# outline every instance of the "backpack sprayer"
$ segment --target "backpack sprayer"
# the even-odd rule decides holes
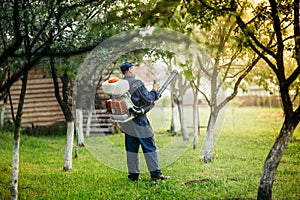
[[[127,80],[123,80],[115,77],[108,80],[103,83],[103,91],[112,97],[106,101],[107,112],[110,116],[113,121],[118,122],[126,122],[134,118],[135,116],[146,113],[154,107],[154,103],[143,107],[137,107],[132,103],[131,99],[131,95],[129,92],[130,86]],[[175,77],[177,76],[178,72],[177,70],[173,70],[170,75],[160,88],[158,91],[158,97],[160,98],[162,94]]]

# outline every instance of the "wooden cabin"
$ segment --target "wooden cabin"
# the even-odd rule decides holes
[[[29,71],[28,78],[26,94],[23,109],[22,123],[22,127],[30,127],[49,126],[61,122],[66,122],[62,111],[56,99],[54,91],[54,87],[52,78],[45,76],[42,70],[33,69]],[[96,109],[93,114],[92,121],[90,129],[90,134],[108,134],[113,132],[114,125],[107,114],[106,115],[105,100],[109,97],[99,89],[96,95],[96,101],[95,103]],[[5,121],[12,121],[11,107],[13,107],[14,116],[17,112],[17,111],[22,82],[19,80],[12,86],[10,92],[12,100],[12,104],[11,106],[9,100],[7,100],[7,104],[5,112]],[[83,116],[84,120],[83,124],[85,124],[83,128],[85,133],[87,117],[87,111],[84,111]],[[59,82],[60,89],[63,83]],[[70,98],[70,103],[72,101]]]

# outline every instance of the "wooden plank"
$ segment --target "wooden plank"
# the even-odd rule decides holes
[[[23,115],[23,117],[38,118],[43,117],[47,118],[48,116],[48,118],[57,117],[62,118],[60,117],[64,118],[62,114],[61,116],[61,112],[24,112]]]
[[[22,108],[30,108],[34,107],[38,108],[45,107],[59,107],[59,105],[57,101],[44,101],[32,102],[30,103],[26,101],[24,103],[24,107]],[[17,108],[18,104],[14,102],[13,103],[13,107],[16,108]],[[7,106],[10,108],[10,105]]]
[[[54,94],[54,88],[46,88],[42,89],[30,89],[26,90],[26,96],[30,96],[32,94],[39,94],[50,93]],[[11,90],[11,94],[12,96],[16,95],[14,96],[19,96],[20,92],[20,90]]]
[[[64,121],[64,118],[60,116],[52,117],[41,117],[29,118],[25,116],[24,115],[24,120],[22,117],[22,125],[24,122],[24,124],[28,123],[32,124],[43,123],[41,122],[45,123],[56,122],[60,121]]]
[[[38,104],[40,105],[36,104],[32,104],[24,106],[23,110],[36,111],[40,111],[38,110],[44,111],[48,111],[52,109],[58,109],[60,108],[59,105],[58,105],[47,103],[47,104],[43,106],[44,105]],[[13,107],[16,112],[17,109],[17,105],[16,103]],[[10,106],[6,106],[8,107],[6,108],[10,110],[11,108]]]
[[[53,83],[53,79],[51,78],[37,78],[35,79],[30,79],[27,81],[27,85],[30,87],[34,86],[32,85],[52,85],[52,88],[54,84]],[[20,90],[21,88],[22,82],[20,81],[18,81],[14,83],[12,89],[16,89]],[[62,83],[59,79],[58,82],[59,80],[59,84],[63,84]]]
[[[62,112],[61,108],[57,105],[57,106],[50,107],[46,106],[48,107],[42,107],[38,108],[34,107],[28,108],[23,108],[23,113],[32,112],[38,112],[36,113],[43,112],[51,112],[58,113],[62,114]],[[7,107],[5,113],[11,113],[11,111],[10,107]],[[18,110],[17,109],[17,107],[13,107],[16,109],[14,111]]]
[[[48,91],[40,93],[32,94],[34,93],[28,94],[25,95],[25,99],[31,98],[38,99],[42,99],[47,98],[56,99],[54,92],[53,93],[51,92],[46,92]],[[19,99],[19,94],[14,96],[11,95],[13,100]]]
[[[49,121],[47,122],[38,122],[34,123],[34,126],[49,126],[59,122],[61,121]],[[22,122],[22,127],[32,127],[32,123],[26,123]]]

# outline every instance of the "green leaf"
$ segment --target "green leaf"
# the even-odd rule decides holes
[[[191,81],[193,76],[192,72],[188,70],[185,70],[184,73],[185,78],[189,81]]]

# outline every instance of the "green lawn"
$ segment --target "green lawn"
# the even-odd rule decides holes
[[[188,144],[181,142],[181,135],[171,136],[161,128],[169,123],[164,120],[159,128],[159,133],[155,136],[163,168],[163,173],[171,176],[171,180],[151,182],[148,173],[142,173],[140,182],[131,182],[127,180],[126,166],[121,166],[124,160],[118,158],[124,156],[123,134],[118,134],[106,137],[97,137],[89,138],[86,142],[86,148],[80,148],[79,157],[73,160],[73,171],[63,172],[63,156],[65,141],[64,136],[44,136],[40,137],[21,135],[19,186],[19,199],[130,199],[255,199],[265,157],[273,144],[280,128],[282,119],[279,109],[261,108],[238,108],[232,116],[232,109],[227,109],[221,124],[222,133],[218,135],[214,150],[214,163],[205,164],[201,160],[201,148],[205,134],[205,129],[201,129],[199,150],[192,150],[192,135]],[[299,126],[279,166],[273,188],[273,199],[300,199],[300,131]],[[9,199],[9,190],[11,178],[11,169],[13,134],[8,131],[1,131],[0,136],[0,199]],[[205,125],[206,111],[200,109],[202,125]],[[102,143],[116,148],[98,149],[97,145]],[[191,112],[187,110],[187,119],[191,118]],[[190,119],[187,126],[191,126]],[[164,162],[167,158],[171,162]]]

